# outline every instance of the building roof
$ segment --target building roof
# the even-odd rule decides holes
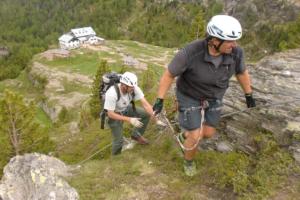
[[[94,37],[100,41],[104,41],[106,39],[96,36]]]
[[[65,34],[60,37],[59,36],[59,41],[68,42],[70,41],[75,37],[70,34],[71,33],[66,33],[68,34]]]
[[[95,36],[96,34],[92,27],[85,27],[81,28],[71,29],[71,31],[74,35],[75,37],[80,38],[78,37],[91,36],[89,35]]]
[[[87,40],[87,38],[85,37],[81,37],[77,39],[80,41],[82,41],[82,42]]]

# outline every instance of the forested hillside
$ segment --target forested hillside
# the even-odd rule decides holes
[[[179,47],[192,40],[204,36],[204,28],[207,21],[214,14],[226,12],[235,16],[241,20],[244,27],[244,37],[241,42],[249,52],[248,59],[263,57],[262,52],[272,52],[299,46],[300,19],[297,15],[297,9],[283,1],[262,1],[254,0],[237,2],[232,6],[233,1],[222,1],[218,0],[208,1],[186,1],[128,0],[54,0],[50,1],[36,0],[1,0],[0,5],[0,29],[0,47],[8,47],[10,55],[0,60],[0,80],[16,77],[29,61],[32,55],[57,44],[57,40],[60,35],[67,32],[72,28],[87,26],[92,26],[98,35],[107,39],[130,39],[167,47]]]
[[[0,80],[16,77],[21,70],[25,68],[32,55],[46,49],[51,45],[56,45],[58,37],[72,28],[87,26],[92,26],[99,36],[109,39],[130,39],[167,47],[179,47],[193,39],[204,36],[204,25],[211,16],[217,13],[227,12],[241,19],[245,28],[245,36],[242,41],[250,51],[248,58],[262,57],[261,52],[272,52],[299,46],[300,20],[292,6],[283,1],[250,1],[251,3],[240,2],[234,9],[228,7],[227,1],[190,1],[124,0],[55,0],[51,1],[35,0],[28,1],[20,0],[1,0],[0,5],[0,29],[0,47],[5,47],[9,49],[9,56],[0,60]],[[288,17],[284,16],[278,16],[272,19],[267,16],[275,10],[277,14],[288,13]],[[261,21],[256,20],[261,17]]]

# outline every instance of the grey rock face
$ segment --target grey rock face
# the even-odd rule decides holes
[[[4,169],[4,175],[0,183],[0,199],[3,200],[68,200],[78,200],[79,198],[78,194],[75,189],[69,186],[67,182],[62,179],[62,177],[67,176],[69,168],[61,161],[55,158],[35,153],[33,154],[26,154],[22,156],[17,156],[11,159],[8,165]]]
[[[279,22],[289,21],[296,18],[299,10],[299,2],[293,1],[268,0],[260,1],[260,2],[253,0],[222,0],[224,7],[224,12],[228,14],[236,17],[243,22],[244,25],[247,20],[248,24],[251,20],[253,25],[261,23],[258,21],[268,21],[280,23]],[[255,19],[260,19],[258,20],[247,19],[255,16]],[[251,25],[249,28],[254,28]],[[276,15],[273,14],[276,13]]]
[[[251,137],[259,132],[267,132],[272,134],[280,146],[290,147],[295,158],[299,159],[300,117],[300,49],[297,49],[267,57],[262,60],[256,65],[248,65],[251,76],[254,92],[253,94],[257,102],[257,108],[248,110],[244,112],[236,112],[246,109],[244,94],[241,89],[235,78],[231,79],[230,87],[225,96],[223,114],[237,113],[222,118],[222,123],[220,130],[240,149],[246,151],[244,146],[248,146],[251,151],[256,150]]]
[[[218,151],[222,152],[226,153],[224,152],[229,152],[233,150],[232,146],[231,145],[231,144],[226,141],[221,141],[223,142],[219,142],[216,146]]]

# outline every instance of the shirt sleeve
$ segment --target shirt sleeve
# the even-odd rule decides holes
[[[186,49],[182,49],[177,53],[168,66],[168,69],[169,71],[174,77],[179,75],[183,73],[187,68],[187,54]]]
[[[236,67],[235,72],[236,70],[236,74],[240,74],[244,72],[246,69],[246,67],[244,61],[244,53],[242,49],[240,48],[238,48],[237,51],[237,56]]]
[[[114,87],[112,87],[106,92],[105,96],[104,109],[114,111],[116,107],[117,101],[117,93],[115,91]]]
[[[136,86],[134,90],[135,95],[134,100],[135,101],[142,100],[140,99],[144,98],[144,93],[142,91],[140,87]]]

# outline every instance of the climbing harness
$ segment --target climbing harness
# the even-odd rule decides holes
[[[190,148],[188,148],[184,147],[184,146],[180,138],[180,135],[176,135],[176,132],[168,119],[165,114],[162,114],[162,115],[164,119],[167,123],[169,129],[171,130],[173,138],[176,140],[180,147],[182,151],[190,151],[196,148],[200,140],[200,136],[199,138],[194,145]],[[201,128],[200,133],[202,130],[202,128],[203,120],[202,120],[204,116],[204,111],[205,110],[201,109]],[[181,132],[180,134],[182,134]]]
[[[186,108],[179,108],[179,112],[180,111],[184,113],[184,118],[185,122],[187,119],[187,115],[189,112],[200,111],[201,113],[200,132],[202,132],[204,120],[205,114],[205,108],[206,110],[209,106],[209,105],[208,101],[204,100],[201,100],[200,102],[200,106],[198,106],[194,107],[194,106]],[[192,147],[188,148],[184,147],[183,142],[180,138],[180,136],[181,132],[179,135],[176,135],[176,133],[167,117],[166,116],[165,112],[162,116],[163,116],[165,121],[166,121],[168,126],[172,132],[175,139],[179,145],[182,151],[190,151],[196,148],[201,138],[200,136],[197,140],[195,140],[195,144]]]
[[[167,123],[169,129],[171,130],[173,138],[176,140],[180,147],[182,151],[190,151],[197,147],[197,146],[199,142],[200,138],[197,141],[197,142],[193,147],[189,148],[184,147],[184,146],[180,138],[180,134],[182,134],[182,132],[178,134],[177,134],[172,125],[168,119],[165,112],[163,113],[161,113],[161,115]],[[223,118],[238,114],[251,110],[253,110],[259,108],[269,107],[278,105],[282,105],[287,103],[291,103],[295,102],[300,101],[300,98],[296,98],[296,99],[288,101],[276,103],[269,104],[265,105],[261,105],[254,107],[249,108],[233,112],[221,115],[221,118]],[[189,111],[193,111],[200,110],[201,114],[201,130],[199,131],[202,131],[202,126],[204,121],[205,109],[202,104],[200,104],[202,105],[197,107],[193,107],[182,109],[181,107],[180,111],[183,111],[186,115]],[[221,107],[218,107],[214,108],[209,108],[209,109],[213,110],[217,110],[216,111],[221,109]],[[209,105],[207,104],[206,104],[207,106]]]

